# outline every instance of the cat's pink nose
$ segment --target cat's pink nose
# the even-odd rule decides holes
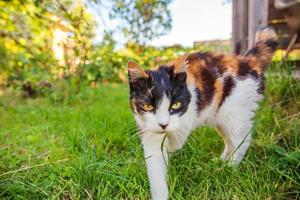
[[[159,124],[162,128],[163,129],[167,129],[165,128],[169,125],[167,124]]]

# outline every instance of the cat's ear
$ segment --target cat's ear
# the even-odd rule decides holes
[[[173,64],[174,66],[174,75],[176,82],[183,83],[185,83],[186,82],[187,74],[188,65],[187,56],[185,56],[187,55],[179,57]]]
[[[148,74],[136,63],[135,62],[130,60],[131,61],[128,61],[127,65],[129,80],[130,83],[137,81],[140,78],[148,78]]]
[[[175,60],[172,64],[174,67],[174,74],[181,73],[186,73],[188,66],[188,64],[187,55],[182,55],[184,56],[181,56]]]

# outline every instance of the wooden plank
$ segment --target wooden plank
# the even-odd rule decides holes
[[[284,19],[284,15],[282,10],[277,10],[274,5],[274,0],[269,0],[269,6],[268,11],[269,9],[268,18],[269,20],[278,19]]]
[[[249,21],[248,28],[248,47],[250,47],[254,44],[255,36],[256,32],[259,28],[267,26],[268,20],[268,12],[269,4],[268,0],[250,0],[249,3],[249,8],[248,17]]]
[[[282,11],[280,10],[275,9],[275,8],[270,6],[269,9],[269,13],[268,20],[280,19],[284,19],[284,15]]]
[[[286,48],[290,40],[292,35],[292,31],[290,30],[285,22],[285,19],[282,12],[275,9],[274,4],[274,0],[233,0],[233,18],[232,23],[233,27],[232,36],[232,49],[233,53],[238,54],[242,54],[246,52],[248,48],[252,46],[254,42],[256,32],[260,27],[265,26],[272,26],[278,34],[279,40],[279,48]],[[298,40],[296,44],[293,48],[300,48],[300,41]]]
[[[233,53],[238,54],[243,54],[247,49],[247,44],[248,37],[247,39],[248,31],[248,0],[233,0],[233,11],[232,28],[233,26],[232,35],[232,49]]]

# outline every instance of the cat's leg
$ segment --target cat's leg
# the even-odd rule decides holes
[[[252,120],[255,114],[254,111],[256,110],[257,104],[254,100],[251,104],[250,102],[247,107],[245,104],[234,104],[236,105],[228,104],[224,106],[224,107],[220,109],[217,115],[217,128],[224,141],[225,146],[224,151],[222,155],[222,161],[228,161],[235,165],[239,165],[245,154],[250,145],[252,137],[251,129],[252,129],[253,122]],[[241,102],[243,102],[241,98]]]
[[[250,145],[251,141],[251,129],[252,123],[253,122],[249,121],[245,123],[243,124],[245,125],[239,125],[239,127],[234,127],[231,123],[227,123],[227,124],[222,126],[218,126],[218,129],[220,133],[223,138],[225,147],[221,157],[223,161],[228,161],[234,165],[238,165],[241,161],[246,153],[246,152]]]
[[[231,141],[228,135],[228,133],[223,130],[221,126],[217,126],[217,130],[219,134],[223,139],[224,144],[224,148],[223,152],[221,156],[222,161],[226,161],[228,158],[231,151],[232,153],[233,146]]]
[[[246,152],[250,145],[251,141],[251,129],[253,124],[252,120],[255,114],[255,110],[256,110],[258,106],[257,102],[262,98],[261,94],[257,92],[260,83],[253,79],[249,78],[244,80],[236,80],[235,88],[231,92],[230,96],[227,97],[224,102],[218,110],[216,114],[216,124],[224,140],[225,148],[222,156],[223,160],[230,160],[233,164],[238,165],[243,158]]]
[[[148,133],[143,135],[142,140],[143,145],[146,164],[148,177],[150,182],[150,187],[153,200],[166,200],[168,197],[168,187],[166,178],[167,172],[168,155],[167,150],[168,141],[167,140],[163,134],[152,133]]]

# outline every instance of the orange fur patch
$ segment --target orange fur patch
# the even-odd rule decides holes
[[[221,61],[221,65],[222,65],[230,72],[234,75],[237,75],[239,68],[237,59],[235,57],[228,55],[226,55]]]
[[[223,83],[219,80],[217,79],[215,82],[214,86],[215,90],[214,97],[213,103],[214,101],[214,105],[218,106],[220,103],[222,99],[223,93]]]

